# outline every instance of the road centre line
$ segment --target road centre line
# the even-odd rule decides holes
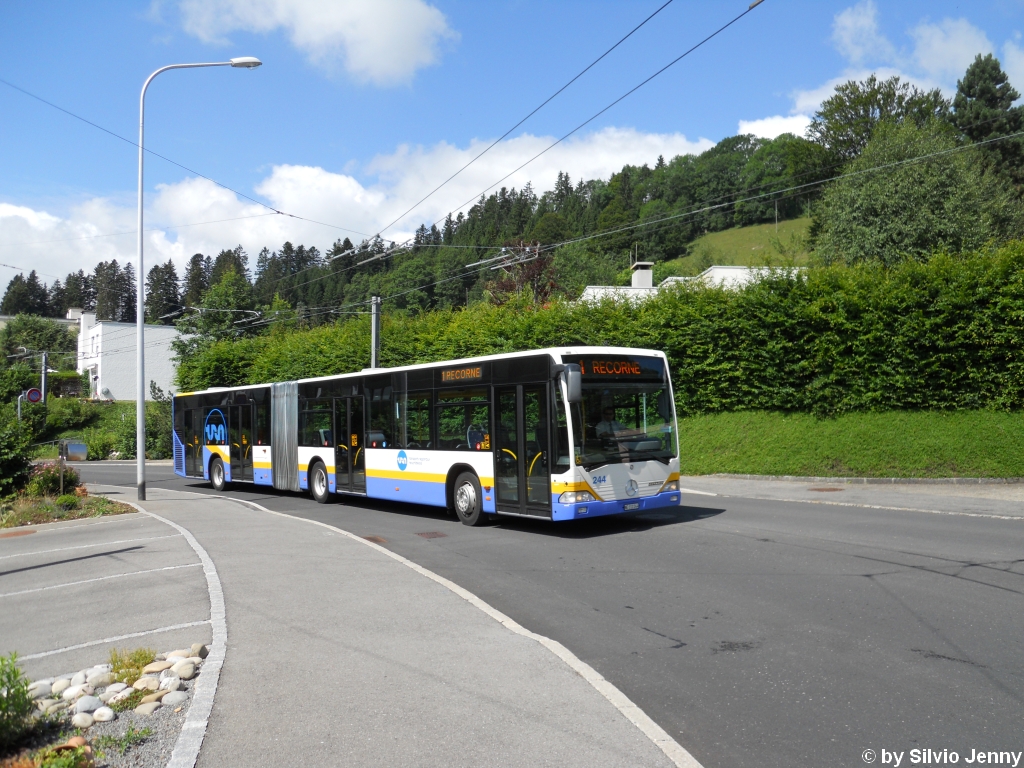
[[[140,538],[107,542],[101,542],[93,544],[82,545],[30,552],[19,553],[0,556],[0,560],[33,555],[46,554],[65,551],[106,546],[112,546],[116,544],[129,543],[143,541],[157,540],[177,537],[182,534],[170,534],[172,535]]]
[[[68,587],[91,583],[100,581],[172,570],[197,567],[202,563],[190,563],[192,564],[178,565],[111,575],[37,588],[30,589],[6,593],[0,593],[0,598],[10,597],[55,589]]]
[[[154,629],[117,636],[87,642],[52,650],[18,657],[21,660],[26,660],[42,658],[88,647],[96,646],[149,635],[209,624],[210,619],[161,627]]]
[[[560,659],[585,680],[642,732],[679,768],[702,768],[700,763],[649,716],[620,690],[559,642],[528,630],[472,593],[451,581],[417,564],[398,554],[343,529],[321,522],[274,511],[250,501],[225,496],[225,498],[270,514],[323,527],[341,534],[356,542],[372,548],[439,584],[463,599],[509,630],[537,642]],[[195,494],[205,496],[209,494]]]
[[[935,510],[916,508],[911,508],[832,501],[767,497],[760,497],[722,494],[721,498],[738,498],[762,501],[775,501],[791,503],[800,503],[851,507],[869,509],[917,512],[941,515],[960,516],[1006,520],[1024,521],[1024,516],[1003,515],[980,513]]]

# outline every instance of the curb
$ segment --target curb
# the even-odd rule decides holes
[[[793,476],[787,476],[721,473],[696,477],[711,477],[731,479],[770,481],[813,482],[823,482],[841,484],[881,484],[958,485],[983,485],[1014,484],[1024,483],[1024,478],[1017,477],[1007,478],[902,478],[895,477],[883,478],[849,477]]]

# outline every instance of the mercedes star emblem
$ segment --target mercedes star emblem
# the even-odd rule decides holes
[[[631,479],[627,484],[625,489],[628,496],[633,496],[637,494],[638,490],[638,485],[635,480]]]

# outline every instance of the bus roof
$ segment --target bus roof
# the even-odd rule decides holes
[[[546,354],[556,360],[566,356],[585,354],[629,354],[653,356],[667,359],[662,351],[640,348],[597,346],[565,346],[473,357],[439,361],[387,368],[365,368],[359,371],[306,378],[295,380],[299,384],[319,382],[357,376],[377,375],[388,373],[428,369],[441,366],[490,361]],[[270,382],[261,384],[241,385],[234,387],[213,387],[203,390],[179,393],[175,397],[205,394],[234,390],[243,390],[270,386]]]

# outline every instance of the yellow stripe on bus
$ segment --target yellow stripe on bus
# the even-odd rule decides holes
[[[445,483],[447,479],[447,474],[441,473],[424,473],[396,470],[368,469],[366,473],[368,477],[383,479],[416,481],[425,482]],[[481,485],[489,488],[494,486],[493,478],[487,477],[479,477]]]

